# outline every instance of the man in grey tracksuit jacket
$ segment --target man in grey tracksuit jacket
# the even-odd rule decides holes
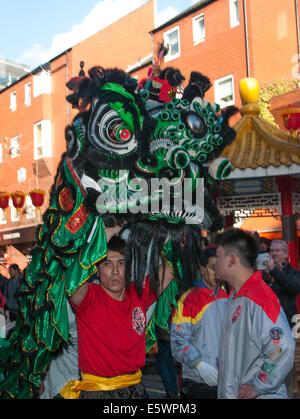
[[[250,234],[238,229],[232,229],[225,232],[221,236],[216,259],[216,277],[226,282],[233,290],[227,303],[222,326],[219,355],[218,398],[288,398],[284,381],[288,373],[293,367],[295,344],[287,319],[276,295],[263,280],[260,271],[254,271],[255,261],[258,252],[256,242]]]
[[[288,322],[276,296],[261,278],[261,272],[257,271],[250,277],[237,294],[233,293],[228,301],[222,327],[222,331],[220,341],[218,398],[237,398],[241,386],[251,383],[259,398],[287,398],[287,394],[284,379],[293,366],[295,343]]]

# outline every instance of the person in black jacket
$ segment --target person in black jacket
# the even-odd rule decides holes
[[[288,258],[288,246],[286,242],[282,240],[273,240],[270,247],[270,258],[262,262],[268,269],[269,279],[269,284],[277,296],[290,324],[291,328],[294,326],[293,317],[297,313],[296,300],[297,296],[300,292],[300,271],[293,268],[290,263],[287,262]]]
[[[296,300],[297,296],[300,292],[300,271],[293,268],[288,261],[288,246],[286,242],[282,240],[272,240],[270,248],[270,258],[261,263],[267,267],[268,271],[263,273],[263,277],[266,281],[270,285],[277,296],[286,316],[291,328],[295,325],[295,319],[292,318],[297,312]],[[292,398],[293,394],[293,371],[291,371],[286,378],[286,384],[289,397]]]

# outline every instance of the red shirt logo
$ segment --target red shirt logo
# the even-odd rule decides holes
[[[132,316],[132,325],[134,330],[140,335],[142,335],[145,329],[145,316],[142,309],[139,307],[137,307],[133,309]]]
[[[239,305],[234,312],[232,318],[232,323],[235,323],[238,319],[240,316],[242,307],[240,306],[242,305]]]

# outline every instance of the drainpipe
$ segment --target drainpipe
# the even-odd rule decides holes
[[[68,51],[66,51],[66,80],[68,83],[69,79],[69,62]],[[69,105],[68,101],[66,101],[67,107],[66,111],[67,117],[67,125],[69,125],[70,120]],[[68,86],[67,88],[67,97],[69,93],[69,91]]]
[[[299,13],[298,0],[295,0],[295,6],[296,24],[297,38],[297,42],[298,60],[298,73],[300,73],[300,38],[299,21]]]
[[[246,0],[243,0],[243,4],[244,20],[245,39],[246,58],[247,73],[247,77],[251,77],[250,73],[250,69],[249,50],[249,44],[248,27],[247,8],[246,4]]]

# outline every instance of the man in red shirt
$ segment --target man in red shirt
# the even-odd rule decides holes
[[[71,298],[71,302],[75,310],[78,332],[78,360],[82,378],[80,382],[74,383],[72,390],[80,391],[80,399],[99,398],[125,398],[148,398],[141,379],[142,375],[141,370],[145,363],[145,338],[146,312],[148,308],[158,297],[159,293],[168,286],[173,277],[171,269],[167,263],[164,270],[161,264],[159,275],[161,286],[157,295],[150,290],[148,278],[145,279],[142,295],[138,295],[133,282],[126,285],[125,280],[125,271],[124,240],[114,236],[108,243],[107,257],[98,266],[98,273],[100,284],[84,283]]]

